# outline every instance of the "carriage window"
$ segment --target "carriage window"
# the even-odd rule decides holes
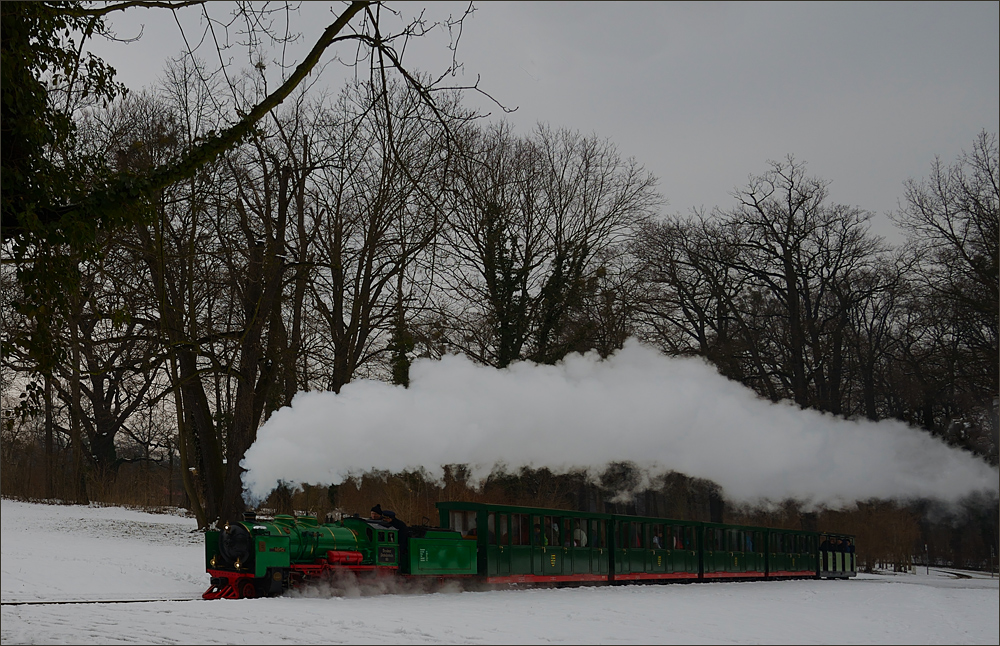
[[[531,544],[537,546],[541,546],[545,544],[545,530],[542,526],[543,518],[539,516],[532,515],[530,518]]]
[[[590,520],[590,543],[591,547],[600,548],[606,548],[605,529],[605,520]]]
[[[449,515],[449,528],[459,532],[464,536],[469,536],[474,537],[477,535],[476,520],[476,512],[472,511],[451,511]]]
[[[644,525],[639,523],[631,523],[630,544],[631,547],[639,548],[643,548],[643,531]]]
[[[525,527],[527,524],[524,514],[511,514],[511,545],[524,545],[528,544],[527,535],[527,526],[522,530],[522,520],[524,520]],[[522,541],[522,536],[524,533],[523,539]]]
[[[560,519],[549,516],[544,516],[543,538],[542,545],[551,546],[556,546],[560,545],[559,532],[559,527]]]
[[[499,528],[497,533],[500,545],[505,545],[509,544],[508,525],[508,518],[507,514],[500,514],[497,516]]]
[[[588,539],[586,530],[587,520],[575,519],[573,521],[572,539],[574,547],[588,547]]]
[[[665,543],[664,528],[662,524],[656,524],[651,526],[651,547],[655,549],[665,549]]]
[[[628,541],[629,527],[629,523],[623,521],[618,524],[618,531],[616,537],[616,548],[627,548],[629,545]]]
[[[568,547],[573,546],[572,525],[572,519],[568,518],[564,518],[562,522],[562,532],[561,537],[563,546]]]

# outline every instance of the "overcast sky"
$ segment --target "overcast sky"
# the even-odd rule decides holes
[[[506,116],[523,134],[539,122],[610,138],[624,155],[634,157],[660,179],[659,189],[668,202],[664,212],[688,213],[693,207],[729,207],[733,189],[767,168],[767,160],[792,156],[807,163],[809,174],[830,180],[831,199],[877,213],[876,232],[899,241],[885,214],[897,208],[905,179],[925,177],[935,156],[949,163],[971,146],[979,130],[1000,131],[1000,5],[996,2],[865,3],[483,2],[466,22],[458,52],[465,72],[455,80],[466,84],[481,76],[480,86],[517,112]],[[136,90],[154,83],[168,57],[181,53],[185,43],[170,11],[130,10],[113,22],[121,37],[134,36],[144,23],[143,39],[133,44],[98,43],[94,49],[119,71],[119,79]],[[331,21],[330,6],[340,12],[341,3],[306,2],[290,24],[309,46]],[[406,61],[429,72],[440,72],[450,59],[443,34],[407,51]],[[396,5],[408,17],[425,5],[432,20],[463,11],[464,2],[407,3]],[[199,8],[178,12],[190,43],[198,37]],[[322,81],[338,88],[343,74],[328,67]],[[209,3],[213,17],[225,18],[226,3]],[[215,52],[204,47],[198,54],[206,58]],[[468,104],[490,107],[469,97]],[[304,47],[290,52],[301,57]]]

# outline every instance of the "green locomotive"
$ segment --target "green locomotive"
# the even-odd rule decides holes
[[[447,529],[420,527],[409,528],[408,536],[402,538],[399,531],[380,522],[355,516],[320,524],[315,516],[276,515],[272,521],[258,520],[254,514],[246,514],[243,521],[226,524],[222,530],[206,532],[206,568],[211,578],[211,586],[203,595],[204,599],[274,596],[305,581],[335,576],[339,571],[376,576],[419,575],[449,576],[474,575],[476,571],[475,544],[462,539],[459,533]]]
[[[345,572],[360,576],[475,580],[488,585],[513,584],[603,583],[676,580],[705,581],[724,579],[839,578],[856,576],[854,537],[847,535],[645,517],[463,502],[438,502],[440,527],[417,526],[399,530],[380,521],[354,516],[320,524],[315,517],[278,515],[268,522],[248,513],[243,520],[206,533],[206,566],[212,585],[202,596],[207,599],[271,596],[309,580],[335,576]]]

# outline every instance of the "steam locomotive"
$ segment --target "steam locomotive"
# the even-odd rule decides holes
[[[356,515],[321,523],[312,515],[276,515],[269,521],[248,513],[242,521],[227,523],[222,530],[206,532],[206,569],[212,580],[204,599],[274,596],[306,583],[346,575],[362,578],[468,582],[488,586],[516,585],[601,584],[652,581],[691,581],[808,578],[843,578],[856,576],[855,539],[850,535],[646,517],[464,502],[437,502],[440,526],[419,525],[402,529]]]

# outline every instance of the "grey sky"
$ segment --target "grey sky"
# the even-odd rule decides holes
[[[906,179],[925,177],[936,154],[949,163],[970,147],[979,130],[1000,131],[1000,3],[671,3],[588,3],[483,2],[466,22],[459,53],[466,83],[481,75],[480,86],[517,112],[506,117],[523,133],[540,121],[610,138],[626,156],[633,156],[660,179],[659,190],[669,202],[664,211],[687,213],[694,207],[730,206],[732,190],[767,168],[766,161],[792,155],[808,164],[808,173],[831,181],[831,199],[876,212],[876,231],[899,241],[884,214],[895,209]],[[170,12],[132,10],[115,22],[121,36],[135,35],[137,22],[145,23],[145,35],[137,44],[103,44],[94,49],[119,70],[120,80],[136,89],[154,82],[168,57],[180,53],[184,44]],[[309,45],[330,21],[330,2],[305,3],[291,24]],[[449,61],[443,35],[414,46],[407,54],[410,64],[435,73]],[[407,16],[428,5],[431,20],[462,11],[466,2],[410,3],[396,5]],[[323,73],[336,90],[341,73],[332,68]],[[223,17],[227,6],[217,2],[210,7],[213,16]],[[190,24],[197,25],[197,10],[187,10]]]

